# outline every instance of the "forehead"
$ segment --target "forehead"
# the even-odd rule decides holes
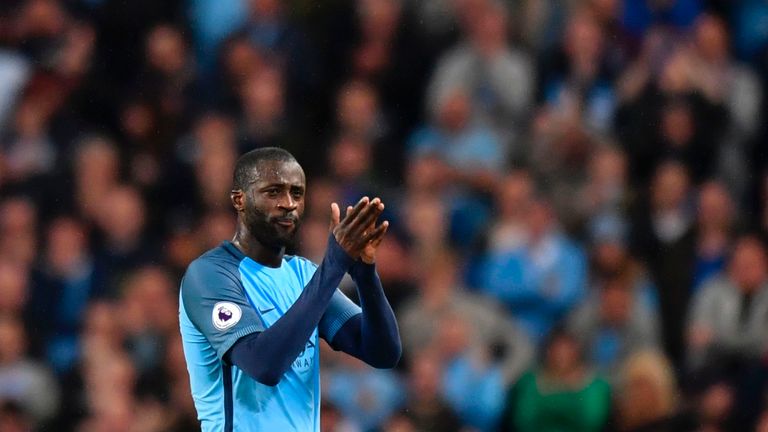
[[[254,183],[262,185],[271,184],[280,184],[299,185],[304,186],[305,182],[305,177],[302,167],[295,161],[262,161],[253,168],[253,175]]]

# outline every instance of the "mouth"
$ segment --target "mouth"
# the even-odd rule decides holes
[[[293,228],[296,224],[296,219],[288,217],[284,217],[280,218],[275,218],[273,223],[274,223],[282,227],[289,228]]]

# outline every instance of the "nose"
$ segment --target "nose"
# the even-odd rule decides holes
[[[286,193],[281,196],[281,198],[278,202],[278,208],[285,210],[289,212],[295,210],[297,207],[297,202],[290,193]]]

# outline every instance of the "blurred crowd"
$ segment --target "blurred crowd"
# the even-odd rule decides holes
[[[235,217],[229,201],[233,164],[240,153],[262,146],[279,145],[294,153],[308,173],[308,206],[295,252],[318,262],[325,251],[330,202],[350,203],[365,195],[383,197],[392,228],[377,257],[379,273],[399,321],[405,356],[396,370],[375,370],[323,346],[323,432],[497,431],[768,431],[768,115],[768,1],[759,0],[5,0],[0,3],[0,431],[166,432],[198,430],[178,329],[178,285],[188,262],[233,235]],[[346,281],[341,288],[354,298],[354,287]]]

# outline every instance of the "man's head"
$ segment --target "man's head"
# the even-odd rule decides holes
[[[304,208],[304,200],[306,188],[306,182],[303,170],[294,157],[288,152],[279,148],[269,147],[254,150],[242,155],[236,163],[233,181],[234,185],[231,195],[232,203],[238,213],[238,220],[259,243],[270,248],[280,248],[292,245]]]
[[[742,292],[749,293],[757,291],[768,278],[768,265],[766,262],[766,255],[765,248],[758,238],[750,236],[745,236],[738,240],[734,248],[729,265],[729,272],[732,280]]]

